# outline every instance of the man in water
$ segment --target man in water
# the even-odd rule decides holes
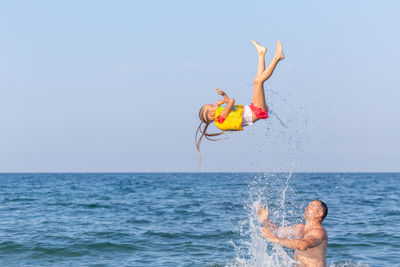
[[[298,224],[288,227],[278,227],[269,220],[269,214],[268,207],[264,209],[262,206],[259,206],[258,215],[264,226],[261,230],[264,237],[270,241],[295,250],[294,258],[304,267],[326,267],[326,249],[328,242],[327,232],[322,225],[322,222],[329,212],[326,204],[320,200],[313,200],[307,206],[303,215],[306,222],[305,224]]]

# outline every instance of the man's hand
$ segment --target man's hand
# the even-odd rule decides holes
[[[263,227],[261,230],[262,233],[265,238],[271,242],[278,242],[279,240],[279,238],[274,234],[272,232],[271,228],[267,227]]]
[[[261,222],[266,223],[268,224],[269,222],[269,210],[267,206],[264,210],[263,206],[259,205],[258,204],[258,209],[257,213]]]

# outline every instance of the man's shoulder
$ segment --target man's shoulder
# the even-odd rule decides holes
[[[305,225],[303,224],[295,224],[294,226],[293,224],[293,229],[296,237],[300,237],[304,236],[304,231]]]
[[[327,233],[326,229],[321,226],[321,227],[314,228],[309,230],[307,233],[307,235],[310,235],[322,238],[327,238]]]

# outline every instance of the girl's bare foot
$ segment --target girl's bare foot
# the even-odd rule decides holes
[[[257,42],[253,40],[251,40],[252,43],[255,47],[259,55],[265,55],[266,51],[267,53],[267,49],[268,48],[264,47]]]
[[[282,50],[282,43],[279,41],[277,41],[277,45],[274,57],[275,59],[279,60],[279,61],[284,59],[285,58]]]

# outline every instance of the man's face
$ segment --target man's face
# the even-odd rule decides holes
[[[318,218],[322,216],[323,212],[321,205],[318,201],[313,201],[309,203],[309,204],[306,208],[304,213],[304,217],[306,220],[309,219],[314,219]]]

